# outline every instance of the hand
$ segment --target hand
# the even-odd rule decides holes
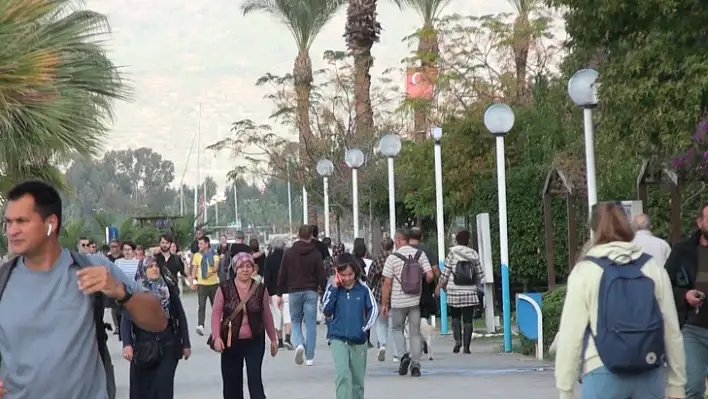
[[[218,352],[223,352],[225,348],[223,340],[220,338],[215,338],[213,346],[214,346],[214,350]]]
[[[107,296],[114,299],[119,300],[123,299],[126,295],[125,286],[111,275],[107,267],[103,266],[89,266],[81,269],[77,272],[79,288],[87,295],[101,292]]]
[[[436,297],[440,297],[441,286],[440,288],[440,286],[436,286],[434,293],[434,294]]]
[[[380,308],[380,314],[384,317],[388,317],[389,313],[389,309],[387,305],[381,305]]]
[[[703,301],[705,297],[704,293],[698,290],[694,289],[690,290],[686,293],[685,298],[689,305],[696,308],[701,306]]]
[[[274,357],[277,355],[278,351],[278,346],[277,342],[271,341],[270,348],[271,356]]]
[[[191,349],[189,348],[183,348],[183,356],[184,360],[188,360],[191,355]]]
[[[4,397],[7,392],[7,388],[6,390],[2,381],[0,381],[0,399],[4,398]]]
[[[195,281],[197,280],[193,279],[192,278],[192,282],[190,284],[190,289],[193,291],[197,289],[197,286]]]
[[[123,356],[126,360],[131,361],[132,361],[133,357],[133,347],[131,346],[126,346],[123,350]]]

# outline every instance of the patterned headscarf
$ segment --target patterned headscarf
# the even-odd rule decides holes
[[[232,259],[231,264],[232,269],[234,272],[245,263],[251,263],[255,268],[256,264],[254,259],[251,254],[244,252],[240,252],[235,255]]]
[[[332,255],[326,259],[324,263],[325,271],[326,275],[330,277],[334,275],[334,270],[336,261],[341,254],[345,253],[345,248],[344,244],[340,243],[333,246],[332,251]]]
[[[147,275],[147,270],[151,264],[156,263],[156,259],[151,256],[145,256],[140,262],[135,278],[138,283],[152,293],[159,299],[164,312],[169,317],[170,294],[168,285],[161,271],[157,280],[151,280]]]
[[[332,258],[336,260],[338,257],[344,253],[345,253],[345,248],[344,244],[340,243],[335,245],[334,244],[332,251]]]

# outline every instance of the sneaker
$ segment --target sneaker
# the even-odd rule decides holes
[[[421,372],[419,367],[417,366],[413,366],[415,367],[411,367],[410,372],[411,377],[419,377],[421,376]]]
[[[367,348],[369,349],[374,348],[374,345],[369,341],[367,344]]]
[[[196,329],[196,333],[201,336],[205,335],[204,334],[204,326],[202,325],[198,325]]]
[[[303,345],[299,345],[295,350],[295,362],[298,366],[303,364],[304,356],[305,349]]]
[[[392,362],[394,363],[398,363],[400,361],[398,357],[397,356],[393,356],[392,358]]]
[[[406,353],[401,357],[399,367],[399,375],[403,376],[407,374],[410,366],[411,360],[410,355]]]
[[[279,342],[278,345],[278,349],[284,349],[285,347],[284,343],[283,342]]]
[[[377,359],[382,362],[385,360],[386,348],[385,346],[381,346],[378,350],[378,354]]]
[[[305,361],[306,366],[314,366],[314,359],[309,359]]]
[[[294,347],[290,341],[291,340],[285,340],[283,343],[284,347],[288,350],[290,351],[294,350]]]

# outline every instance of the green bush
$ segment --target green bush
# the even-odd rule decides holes
[[[566,292],[566,286],[559,286],[551,291],[544,293],[542,300],[542,305],[544,336],[544,352],[547,352],[558,330]]]

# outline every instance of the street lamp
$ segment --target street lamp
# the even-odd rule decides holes
[[[328,179],[334,171],[334,166],[332,162],[327,159],[323,159],[318,162],[316,166],[316,170],[323,178],[324,204],[324,213],[325,233],[325,237],[330,237],[330,215],[328,185]]]
[[[445,244],[444,237],[445,235],[444,222],[442,180],[442,169],[441,148],[442,128],[438,127],[433,127],[431,132],[434,140],[434,164],[435,182],[436,204],[437,239],[439,268],[443,268],[445,260]],[[447,311],[447,300],[445,290],[440,290],[441,312],[441,334],[448,334]]]
[[[594,141],[594,129],[592,115],[592,109],[597,106],[598,100],[597,89],[599,84],[597,81],[599,75],[598,72],[592,69],[581,69],[573,74],[568,83],[568,93],[571,98],[579,107],[583,108],[586,164],[586,174],[588,197],[588,209],[589,215],[591,215],[593,207],[597,202],[597,194],[595,164]]]
[[[394,134],[387,134],[380,139],[379,144],[379,150],[383,155],[387,157],[388,165],[388,181],[389,213],[389,224],[390,236],[392,240],[395,235],[396,225],[395,193],[394,172],[395,174],[394,162],[394,157],[396,157],[400,151],[402,146],[400,138]]]
[[[509,278],[508,253],[507,210],[505,170],[505,160],[504,137],[514,126],[515,118],[514,114],[511,108],[504,104],[495,104],[487,108],[484,117],[484,122],[486,127],[496,138],[496,152],[498,188],[499,225],[502,292],[503,314],[504,349],[507,353],[511,352],[512,347],[511,342],[511,318]]]
[[[354,238],[358,237],[359,229],[358,200],[358,169],[364,164],[365,156],[361,150],[354,148],[346,151],[345,156],[345,162],[352,170],[352,194],[353,218]]]

